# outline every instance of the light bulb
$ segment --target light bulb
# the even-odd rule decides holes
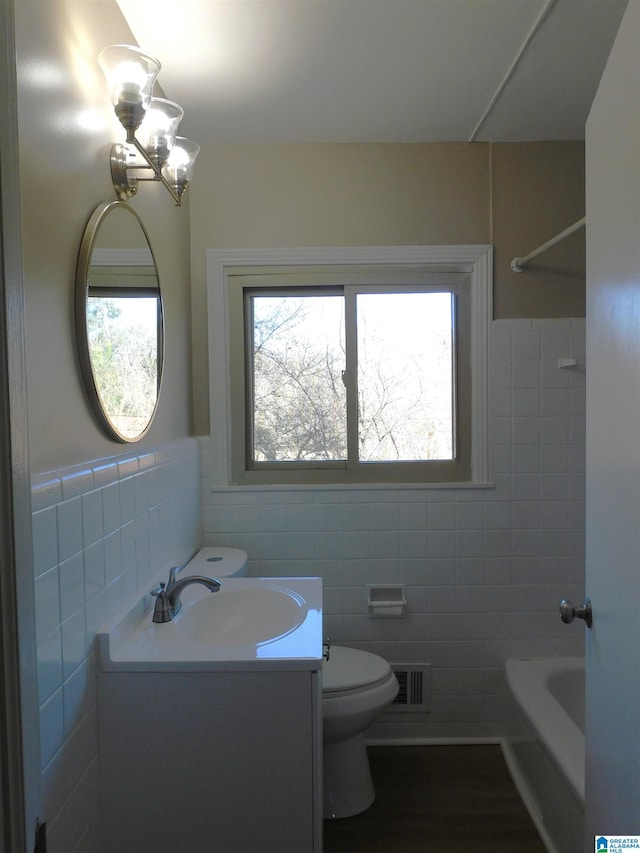
[[[179,196],[183,194],[193,174],[196,159],[200,151],[200,146],[184,137],[177,137],[168,159],[162,171],[165,178]]]
[[[111,99],[117,116],[127,131],[127,137],[130,142],[132,134],[140,125],[148,108],[154,84],[161,67],[159,61],[135,47],[124,45],[113,45],[103,49],[98,56],[98,61],[106,77]]]
[[[138,140],[158,170],[165,164],[174,145],[177,129],[184,113],[181,107],[176,103],[160,98],[152,98],[147,112],[138,132]]]

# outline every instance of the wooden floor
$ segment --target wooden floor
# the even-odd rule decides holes
[[[415,747],[411,746],[375,747],[369,749],[370,763],[376,791],[376,801],[367,811],[353,818],[324,821],[324,853],[434,853],[445,850],[449,853],[545,853],[545,848],[510,778],[499,745]]]

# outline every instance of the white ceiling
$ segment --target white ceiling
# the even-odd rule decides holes
[[[151,5],[137,0],[117,0],[139,45],[163,63],[159,81],[167,97],[180,103],[186,111],[179,132],[201,143],[333,142],[504,141],[583,139],[586,117],[628,0],[177,0],[155,0]]]

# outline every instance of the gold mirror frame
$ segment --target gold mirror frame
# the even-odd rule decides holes
[[[163,371],[164,325],[162,298],[157,266],[149,238],[141,219],[133,209],[120,201],[99,204],[87,223],[80,246],[76,275],[75,304],[76,337],[80,368],[88,401],[99,425],[112,440],[122,443],[132,443],[138,441],[147,433],[157,410]],[[116,298],[143,296],[155,300],[156,356],[155,382],[148,383],[149,390],[156,389],[147,401],[147,412],[142,415],[140,428],[124,429],[122,423],[122,415],[108,409],[106,392],[101,393],[100,378],[93,362],[88,318],[90,293],[91,288],[110,294],[112,304]],[[131,228],[128,222],[121,242],[128,245],[100,246],[100,232],[105,233],[105,222],[119,208],[131,216]],[[101,251],[105,255],[111,253],[120,260],[113,266],[109,261],[97,268],[96,259]],[[110,287],[93,287],[91,281],[109,274]],[[142,266],[138,256],[150,259]],[[142,286],[135,282],[137,278],[146,283]],[[129,259],[123,265],[122,257]],[[107,270],[102,275],[98,270]],[[116,295],[119,288],[123,291]]]

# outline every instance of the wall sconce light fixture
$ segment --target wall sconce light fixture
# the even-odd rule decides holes
[[[196,157],[200,150],[198,145],[182,137],[175,136],[184,113],[179,105],[165,99],[152,97],[153,87],[161,67],[159,61],[135,47],[124,45],[113,45],[103,49],[97,59],[105,75],[116,115],[126,131],[126,143],[114,143],[111,150],[111,171],[114,188],[119,199],[126,200],[136,194],[139,181],[159,181],[163,183],[178,206],[192,176]],[[149,169],[153,174],[148,177]]]

